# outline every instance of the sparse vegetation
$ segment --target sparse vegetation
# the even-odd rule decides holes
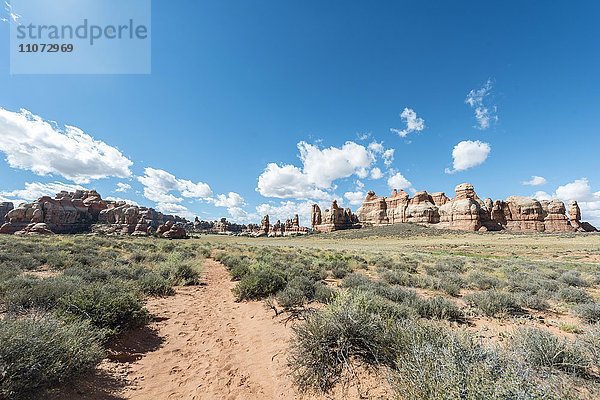
[[[173,286],[199,283],[200,262],[206,253],[206,245],[196,248],[187,243],[168,243],[150,239],[85,237],[87,236],[28,237],[24,238],[0,235],[0,312],[6,312],[4,318],[0,318],[0,398],[39,398],[44,390],[93,369],[102,358],[104,344],[122,332],[145,324],[150,316],[144,306],[144,296],[168,296],[174,294]]]

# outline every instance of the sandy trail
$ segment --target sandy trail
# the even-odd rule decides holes
[[[209,258],[204,264],[203,286],[179,287],[175,296],[149,299],[147,307],[155,318],[149,326],[129,333],[111,346],[108,359],[103,362],[94,377],[88,377],[73,385],[62,389],[47,400],[114,400],[131,399],[140,400],[245,399],[333,399],[390,398],[385,383],[371,375],[361,374],[361,385],[352,385],[348,388],[338,388],[327,396],[299,395],[287,373],[287,351],[292,330],[281,321],[282,317],[274,318],[274,313],[266,309],[262,302],[237,303],[231,290],[235,285],[224,266]]]
[[[176,296],[150,300],[147,307],[158,319],[151,325],[164,341],[157,350],[149,352],[130,365],[127,379],[130,383],[121,394],[126,399],[285,399],[296,397],[290,380],[286,375],[286,360],[285,351],[291,330],[273,318],[261,302],[235,303],[231,289],[235,286],[223,265],[209,259],[205,263],[204,286],[179,288]]]

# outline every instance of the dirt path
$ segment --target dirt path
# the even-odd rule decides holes
[[[157,330],[164,341],[156,351],[149,352],[130,365],[127,380],[132,383],[126,387],[121,396],[128,399],[286,399],[294,397],[291,383],[285,372],[286,357],[284,353],[291,331],[281,323],[272,318],[273,314],[268,312],[260,302],[236,303],[231,290],[235,285],[222,265],[212,260],[206,260],[204,286],[179,288],[176,296],[150,300],[147,308],[159,319],[150,326]]]
[[[286,354],[292,330],[287,326],[260,302],[236,303],[231,289],[235,286],[224,266],[212,260],[205,260],[203,286],[178,288],[175,296],[149,299],[147,307],[155,318],[149,326],[130,333],[111,346],[108,359],[103,362],[94,377],[85,377],[79,382],[62,389],[47,400],[121,400],[125,399],[146,400],[238,399],[242,400],[301,399],[333,399],[390,398],[382,381],[366,375],[361,379],[360,394],[358,385],[336,390],[327,397],[300,396],[287,375]]]

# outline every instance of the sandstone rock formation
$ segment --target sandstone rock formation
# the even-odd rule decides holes
[[[158,227],[169,221],[181,225],[188,222],[184,219],[176,216],[165,215],[150,208],[129,205],[123,202],[105,201],[95,190],[87,191],[79,190],[71,193],[60,192],[53,198],[45,196],[30,204],[24,204],[6,213],[6,221],[0,228],[0,233],[11,234],[42,234],[57,233],[62,234],[92,232],[111,234],[124,234],[147,235],[155,232]]]
[[[558,200],[540,201],[531,198],[512,196],[505,200],[479,199],[472,184],[464,183],[455,187],[455,197],[451,199],[441,192],[430,194],[426,192],[416,192],[412,198],[406,192],[394,190],[389,197],[377,197],[373,191],[368,193],[361,207],[357,212],[360,222],[372,225],[382,225],[400,223],[410,223],[432,224],[438,227],[469,231],[491,231],[506,230],[516,232],[553,232],[596,231],[590,224],[580,222],[581,214],[576,202],[569,203],[569,218],[567,218],[565,204]],[[313,205],[313,215],[315,210]]]
[[[0,202],[0,226],[5,223],[6,219],[6,214],[9,212],[14,208],[13,203],[9,202]]]
[[[338,206],[336,200],[334,200],[330,209],[326,209],[324,213],[322,213],[320,208],[316,203],[312,207],[311,220],[313,224],[312,228],[319,232],[330,232],[340,230],[360,228],[359,218],[354,214],[352,212],[350,208],[344,209]]]
[[[575,230],[582,232],[599,232],[600,230],[597,229],[589,223],[581,221],[581,211],[577,201],[571,200],[569,204],[568,212],[571,224]]]
[[[268,236],[271,237],[296,236],[308,234],[308,228],[300,226],[299,217],[296,213],[293,218],[287,220],[283,223],[278,219],[275,224],[271,225],[269,231]],[[266,217],[268,220],[268,214]]]

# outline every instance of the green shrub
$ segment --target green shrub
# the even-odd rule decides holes
[[[541,389],[531,377],[531,373],[526,367],[514,363],[494,348],[483,347],[469,335],[462,333],[456,334],[439,326],[407,321],[397,328],[397,340],[398,356],[391,375],[391,385],[400,398],[420,400],[472,400],[545,399],[559,399]]]
[[[189,262],[167,262],[158,269],[159,273],[173,285],[178,286],[189,286],[198,284],[200,279],[200,274]]]
[[[501,281],[497,278],[491,275],[486,274],[479,272],[471,272],[467,278],[473,287],[482,290],[496,289],[501,287]]]
[[[476,307],[485,315],[494,317],[495,316],[507,315],[519,310],[520,308],[514,294],[493,289],[474,293],[465,297],[465,300],[470,304]]]
[[[314,287],[315,287],[315,294],[314,299],[319,302],[324,304],[328,304],[332,302],[335,297],[337,292],[333,289],[325,284],[321,283],[322,282],[317,282]]]
[[[545,296],[538,294],[534,294],[522,293],[518,295],[520,305],[521,304],[524,307],[530,308],[534,310],[543,311],[547,310],[550,307]]]
[[[525,360],[534,367],[556,369],[571,373],[584,374],[589,365],[589,361],[585,356],[579,347],[569,342],[565,339],[560,339],[548,331],[536,328],[522,328],[517,331],[512,340],[512,347],[516,354],[522,355]]]
[[[407,286],[412,286],[413,282],[413,278],[412,275],[404,271],[392,270],[384,270],[380,275],[382,280],[390,284],[396,285]]]
[[[581,318],[587,322],[592,324],[600,322],[600,303],[585,303],[587,304],[582,304],[576,307],[575,308],[575,313]]]
[[[152,272],[148,272],[140,277],[137,281],[137,284],[142,292],[143,293],[150,296],[170,296],[175,294],[171,281],[162,275],[158,273]]]
[[[61,276],[42,279],[29,276],[19,276],[5,282],[1,285],[4,289],[0,289],[0,298],[5,305],[8,311],[12,313],[21,313],[33,309],[44,311],[48,311],[54,309],[61,297],[76,290],[83,285],[83,281],[77,277]]]
[[[600,366],[600,323],[597,323],[592,326],[588,328],[585,334],[579,339],[582,348],[586,349],[592,362],[596,367]]]
[[[581,277],[581,273],[578,271],[567,271],[562,274],[559,278],[559,282],[560,281],[570,286],[580,287],[584,287],[588,286],[587,281]]]
[[[92,370],[103,357],[103,351],[101,347],[98,333],[86,322],[74,322],[69,324],[47,317],[30,317],[19,319],[9,318],[0,321],[0,398],[13,399],[20,399],[31,398],[34,392],[66,381],[76,376]]]
[[[420,316],[424,318],[431,319],[459,320],[463,318],[463,315],[461,311],[453,302],[439,296],[428,299],[420,299],[416,301],[415,307]]]
[[[350,362],[354,359],[372,365],[390,362],[393,358],[392,347],[380,316],[372,313],[368,310],[372,301],[368,295],[357,293],[338,297],[334,302],[318,312],[308,316],[306,322],[293,327],[294,336],[289,359],[292,370],[292,376],[301,391],[329,391],[351,370]]]
[[[274,294],[283,289],[286,285],[285,275],[280,270],[267,266],[263,264],[259,264],[255,269],[245,275],[238,283],[234,289],[234,293],[236,296],[238,301],[245,300],[253,300],[262,299]]]
[[[587,303],[592,301],[592,297],[587,293],[585,289],[576,288],[572,287],[565,287],[560,289],[557,293],[556,297],[560,300],[569,303]]]
[[[93,283],[61,298],[58,305],[59,313],[70,319],[74,318],[88,320],[99,329],[105,330],[109,337],[125,330],[141,326],[149,320],[149,313],[143,306],[142,302],[131,288],[121,284],[107,284]]]

